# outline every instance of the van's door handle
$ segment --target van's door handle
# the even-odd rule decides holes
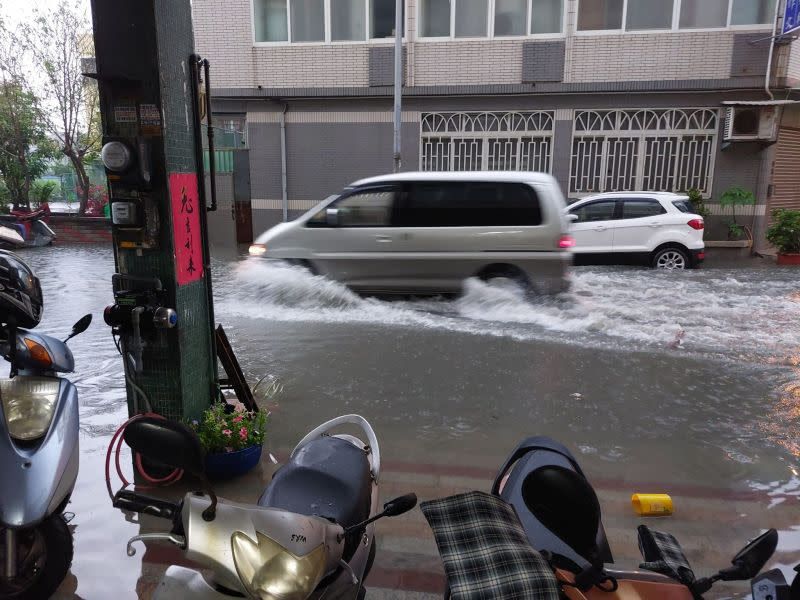
[[[593,229],[596,231],[605,231],[607,228],[604,226],[597,226]]]
[[[388,243],[392,242],[392,237],[387,235],[376,235],[375,238],[376,242],[383,243]]]
[[[651,228],[655,228],[661,226],[661,222],[657,222],[659,221],[655,222],[651,222],[650,226]]]

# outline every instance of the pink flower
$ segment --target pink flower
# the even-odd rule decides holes
[[[242,427],[239,432],[240,438],[245,441],[248,435],[248,430],[244,427]]]
[[[239,423],[245,418],[241,415],[236,417],[235,417],[232,422],[235,423]]]
[[[229,436],[233,433],[232,432],[230,429],[226,429],[222,431],[222,433],[227,436]]]

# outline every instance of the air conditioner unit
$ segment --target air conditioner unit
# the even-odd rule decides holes
[[[779,119],[779,110],[773,106],[743,106],[731,106],[727,110],[725,129],[725,141],[776,141]]]

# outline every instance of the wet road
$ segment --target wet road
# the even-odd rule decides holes
[[[269,404],[274,416],[268,444],[276,455],[286,451],[311,427],[338,414],[356,411],[369,419],[377,431],[388,473],[386,495],[416,488],[424,498],[476,487],[486,489],[492,473],[517,441],[532,434],[550,434],[573,448],[600,492],[614,549],[623,564],[635,564],[634,519],[627,504],[631,491],[668,491],[676,497],[676,518],[658,525],[685,536],[690,559],[717,566],[760,526],[773,525],[784,531],[777,564],[800,560],[800,282],[795,271],[765,268],[717,269],[673,274],[622,268],[585,268],[573,272],[573,290],[565,297],[530,303],[513,291],[469,281],[466,294],[457,300],[382,301],[357,297],[340,286],[294,269],[273,267],[262,261],[218,260],[215,266],[216,314],[229,333],[249,380],[278,379],[285,391]],[[84,312],[94,312],[97,323],[73,343],[82,410],[82,464],[73,504],[76,550],[73,574],[58,598],[136,598],[137,587],[144,597],[160,571],[124,554],[125,540],[140,529],[112,510],[104,491],[102,471],[107,441],[126,416],[120,361],[102,318],[102,308],[110,302],[111,250],[63,247],[29,252],[25,255],[41,276],[47,305],[41,330],[62,333]],[[413,573],[436,571],[433,549],[417,516],[406,526],[386,525],[378,559],[378,585],[391,588],[397,564]],[[268,476],[268,468],[225,493],[253,499]],[[405,588],[431,592],[427,585],[409,583]],[[149,552],[153,564],[170,560]]]

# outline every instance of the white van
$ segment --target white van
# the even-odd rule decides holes
[[[453,293],[461,291],[464,280],[471,277],[512,279],[542,293],[555,293],[567,289],[566,275],[572,259],[569,249],[574,245],[565,213],[566,204],[557,182],[548,174],[521,172],[465,172],[453,173],[409,172],[359,180],[292,222],[279,224],[262,234],[250,248],[250,254],[299,264],[363,293],[393,293],[414,294]]]

